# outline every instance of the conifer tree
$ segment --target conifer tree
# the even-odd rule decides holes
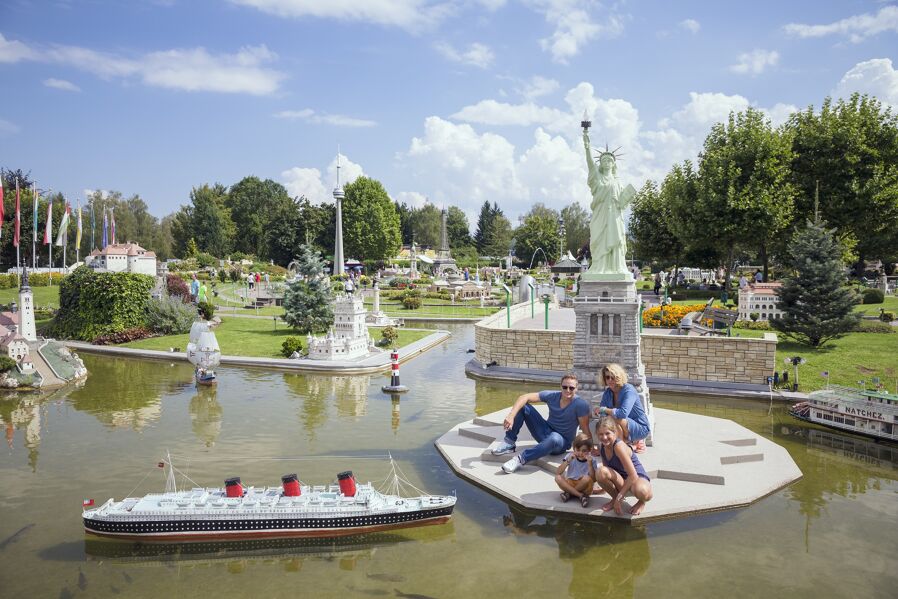
[[[790,246],[788,266],[792,274],[784,279],[780,294],[779,304],[784,313],[783,318],[771,320],[772,327],[790,337],[815,347],[842,336],[857,326],[861,316],[853,311],[857,301],[857,294],[846,285],[845,267],[841,260],[841,251],[832,231],[825,228],[821,221],[812,222],[808,221],[807,226],[795,234]]]
[[[318,252],[305,245],[300,245],[296,259],[298,279],[288,285],[284,296],[285,321],[300,333],[320,332],[326,330],[333,322],[332,292],[330,279],[325,273],[325,266]]]

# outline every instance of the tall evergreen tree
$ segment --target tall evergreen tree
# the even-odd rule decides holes
[[[853,311],[857,301],[857,294],[846,285],[845,267],[840,258],[841,251],[832,231],[825,228],[822,223],[809,221],[805,229],[798,231],[794,236],[790,247],[788,266],[793,273],[784,279],[779,304],[784,313],[783,318],[771,320],[772,327],[788,336],[815,347],[842,336],[857,326],[861,316]]]
[[[324,332],[333,322],[332,292],[330,280],[325,273],[325,266],[318,252],[304,244],[299,246],[296,258],[298,275],[297,280],[287,286],[284,299],[284,320],[300,333]]]

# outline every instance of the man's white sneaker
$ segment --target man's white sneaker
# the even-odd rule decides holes
[[[518,470],[524,463],[521,456],[516,456],[506,462],[502,466],[502,470],[506,473],[512,473]]]
[[[502,455],[512,453],[516,450],[516,446],[513,444],[506,441],[502,441],[499,445],[492,449],[491,453],[494,455]]]

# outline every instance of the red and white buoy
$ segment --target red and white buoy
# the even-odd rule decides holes
[[[408,388],[400,383],[399,368],[399,355],[397,349],[391,349],[391,379],[390,384],[382,387],[382,391],[388,393],[400,393],[408,391]]]

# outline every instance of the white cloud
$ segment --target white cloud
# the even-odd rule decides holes
[[[314,204],[320,204],[326,202],[333,202],[332,189],[337,185],[337,175],[336,170],[337,158],[335,157],[326,169],[326,175],[323,179],[320,169],[307,167],[294,167],[281,172],[281,178],[289,194],[295,197],[304,196]],[[345,155],[340,154],[341,165],[340,172],[341,185],[345,186],[351,183],[364,174],[362,167],[348,159]]]
[[[838,35],[847,36],[853,42],[858,43],[869,37],[885,32],[898,32],[898,6],[884,6],[876,15],[867,13],[846,18],[829,24],[821,25],[798,24],[794,23],[786,25],[784,29],[788,34],[803,38],[813,38],[831,35]]]
[[[422,208],[428,201],[427,197],[423,194],[418,192],[401,191],[392,196],[395,201],[401,204],[404,203],[413,208]]]
[[[471,43],[466,51],[460,51],[456,49],[449,44],[444,42],[435,44],[435,48],[445,57],[451,61],[473,66],[484,69],[488,68],[494,62],[494,55],[491,49],[486,45],[479,43]]]
[[[701,27],[700,23],[696,20],[690,18],[684,20],[679,23],[679,27],[691,33],[695,34],[699,32]]]
[[[235,4],[251,7],[280,17],[295,18],[313,17],[339,20],[368,22],[386,26],[393,26],[415,32],[431,27],[451,12],[452,6],[441,1],[417,0],[329,0],[325,2],[318,0],[230,0]],[[494,0],[488,6],[498,4]]]
[[[80,92],[81,90],[78,86],[66,80],[57,79],[53,78],[48,78],[43,81],[43,85],[47,87],[53,88],[65,91]]]
[[[293,110],[282,111],[273,115],[277,118],[292,120],[300,120],[314,124],[325,124],[344,127],[372,127],[378,125],[375,121],[351,117],[337,114],[317,113],[313,110],[308,108],[297,111]]]
[[[798,107],[792,104],[778,103],[769,109],[762,109],[771,121],[772,125],[776,128],[786,122],[791,114],[798,111]]]
[[[858,63],[853,67],[842,77],[835,90],[834,95],[841,97],[848,97],[854,92],[866,93],[877,97],[881,102],[892,106],[894,110],[898,111],[898,72],[893,67],[892,61],[887,58],[879,58]]]
[[[548,124],[560,118],[564,114],[555,109],[539,106],[531,102],[520,104],[510,104],[489,99],[480,101],[476,104],[464,107],[459,111],[451,115],[452,119],[473,123],[491,125],[508,125],[529,126],[535,124]]]
[[[0,33],[0,63],[13,63],[25,60],[35,60],[37,57],[37,53],[25,44],[15,40],[8,40]]]
[[[105,79],[137,77],[150,86],[191,91],[206,91],[228,93],[246,93],[256,95],[268,95],[277,91],[280,81],[286,77],[283,73],[262,66],[276,60],[277,56],[263,45],[243,47],[235,54],[211,54],[203,48],[164,50],[133,58],[128,58],[81,47],[57,45],[44,49],[32,49],[17,41],[8,41],[0,35],[0,62],[13,62],[26,59],[47,63],[64,65],[88,72]]]
[[[533,0],[532,5],[544,15],[545,19],[554,29],[552,35],[540,40],[541,47],[552,55],[554,61],[564,64],[572,57],[578,54],[585,45],[596,39],[611,39],[621,34],[624,28],[624,17],[612,11],[603,8],[596,3],[580,0]],[[603,19],[599,20],[594,17],[593,12],[603,14]]]
[[[730,71],[741,74],[747,74],[756,75],[760,74],[769,66],[775,66],[779,60],[779,52],[756,49],[750,52],[739,54],[737,63],[729,67]]]
[[[14,135],[20,131],[20,127],[11,122],[0,118],[0,137],[4,137]]]
[[[539,76],[533,76],[523,84],[521,88],[516,91],[527,100],[532,100],[553,93],[559,88],[559,81]]]

